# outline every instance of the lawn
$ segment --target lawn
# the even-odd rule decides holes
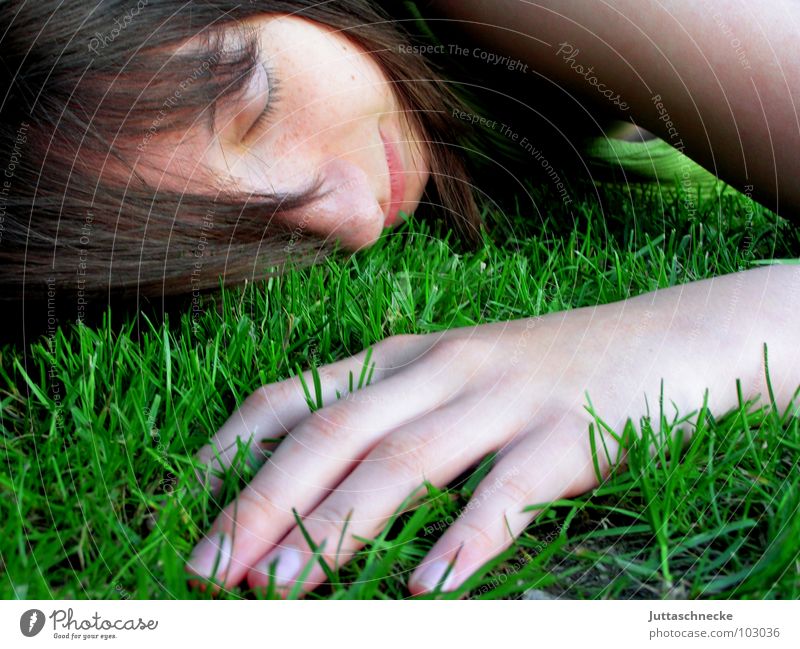
[[[486,214],[494,235],[475,251],[464,248],[439,226],[417,218],[369,249],[233,290],[205,302],[199,315],[173,312],[164,322],[144,313],[116,324],[63,325],[54,337],[2,348],[0,467],[0,596],[4,598],[206,598],[186,585],[183,568],[187,556],[220,509],[253,474],[244,462],[228,474],[220,501],[192,488],[191,458],[250,392],[295,371],[348,356],[387,336],[519,318],[617,300],[653,290],[747,268],[767,260],[800,257],[799,230],[738,194],[688,202],[684,196],[610,186],[575,188],[568,207],[548,187],[531,187],[516,207]],[[470,579],[461,591],[440,597],[522,598],[800,598],[800,418],[772,410],[766,395],[718,419],[702,410],[691,442],[681,454],[661,452],[651,459],[645,451],[653,435],[668,437],[675,424],[656,413],[624,430],[631,464],[590,493],[550,505],[511,549]],[[405,598],[407,576],[467,500],[489,465],[489,458],[444,491],[432,488],[422,505],[396,517],[381,535],[310,598]],[[244,586],[221,593],[224,598],[259,597]]]

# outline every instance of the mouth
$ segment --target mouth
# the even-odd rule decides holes
[[[405,193],[405,171],[401,157],[397,148],[393,142],[387,140],[383,132],[379,129],[384,146],[389,173],[390,195],[390,199],[384,210],[385,220],[385,225],[389,226],[393,225],[399,221],[399,212],[402,205]]]

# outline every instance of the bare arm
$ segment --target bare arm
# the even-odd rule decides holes
[[[431,0],[429,8],[449,19],[463,21],[464,29],[483,46],[513,56],[602,108],[611,103],[580,73],[592,66],[591,76],[619,95],[630,108],[626,111],[614,107],[620,118],[629,118],[668,141],[720,177],[787,217],[800,215],[800,117],[800,59],[797,55],[796,37],[800,27],[800,2],[777,0],[766,3],[725,0],[698,2],[675,0]]]

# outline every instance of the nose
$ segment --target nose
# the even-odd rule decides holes
[[[295,229],[306,230],[327,239],[338,240],[343,247],[353,251],[372,245],[382,234],[385,217],[371,184],[371,180],[361,166],[342,158],[333,158],[321,165],[318,174],[322,181],[320,192],[321,197],[304,208],[296,218]]]

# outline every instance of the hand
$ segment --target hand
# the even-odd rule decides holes
[[[708,386],[710,410],[735,406],[735,378],[744,365],[750,387],[756,387],[762,349],[757,337],[747,338],[748,346],[723,358],[715,345],[739,346],[738,329],[752,331],[734,321],[727,340],[709,344],[719,324],[694,306],[712,304],[709,291],[741,290],[727,277],[664,290],[622,302],[521,320],[461,328],[433,334],[393,336],[374,346],[371,356],[376,365],[370,386],[348,393],[349,374],[359,377],[367,351],[320,369],[324,407],[310,414],[298,377],[262,387],[247,399],[198,457],[211,469],[230,465],[238,440],[286,437],[275,447],[254,442],[253,450],[275,450],[253,480],[217,518],[208,535],[197,547],[186,569],[230,587],[246,578],[252,588],[266,586],[271,565],[279,587],[291,587],[300,572],[312,559],[312,552],[294,518],[293,507],[302,517],[305,528],[329,565],[343,565],[362,545],[357,538],[374,538],[412,491],[420,495],[424,480],[442,488],[492,451],[500,451],[495,465],[474,493],[473,502],[447,530],[410,578],[409,589],[414,595],[433,589],[451,566],[444,590],[454,589],[484,563],[508,547],[540,510],[524,511],[527,505],[582,494],[598,485],[588,431],[592,417],[585,408],[587,392],[599,417],[616,431],[648,414],[657,416],[663,378],[665,412],[671,402],[682,417],[699,407]],[[620,448],[610,435],[604,439],[610,455],[598,452],[599,473],[606,475]],[[305,592],[324,582],[326,573],[316,561],[301,586]]]

